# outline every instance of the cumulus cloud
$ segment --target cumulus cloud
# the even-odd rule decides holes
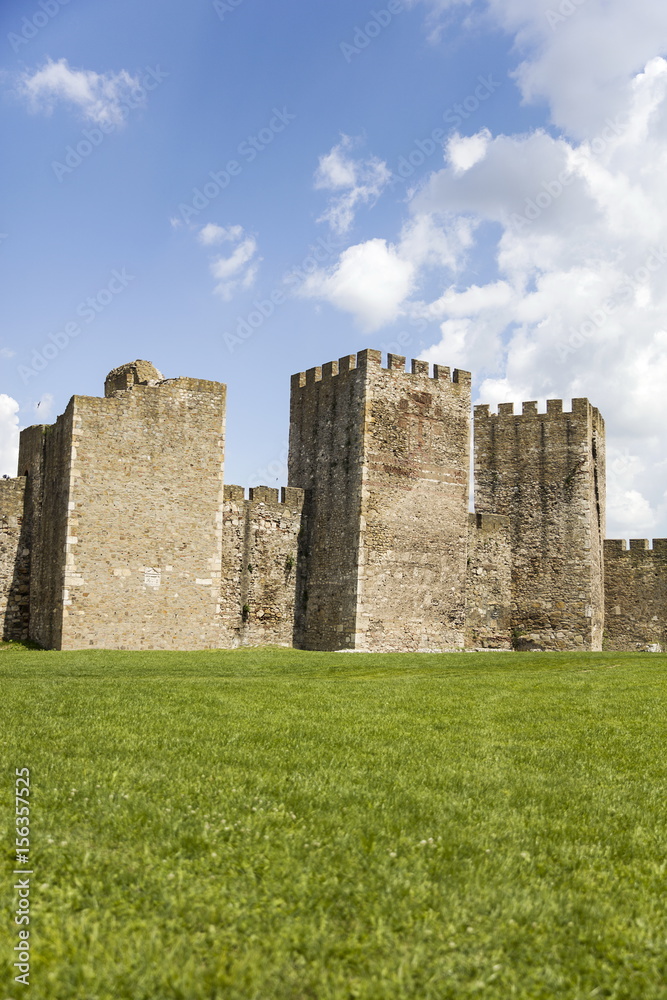
[[[18,86],[19,93],[28,103],[29,109],[35,113],[51,114],[58,103],[77,109],[85,120],[93,123],[118,126],[123,123],[127,106],[136,107],[143,102],[139,78],[131,76],[125,69],[115,73],[101,74],[91,70],[73,69],[64,57],[56,62],[49,60],[39,69],[31,73],[22,74]]]
[[[573,138],[582,139],[600,130],[607,119],[625,111],[627,106],[626,80],[640,71],[653,56],[667,52],[667,8],[653,0],[636,0],[631,5],[624,0],[493,0],[480,0],[476,18],[485,18],[512,36],[519,61],[513,74],[525,103],[547,102],[553,122]],[[452,12],[467,13],[472,0],[407,0],[410,6],[422,5],[429,10],[432,19],[449,18]],[[438,40],[438,31],[431,36]]]
[[[254,283],[261,259],[257,254],[257,242],[254,236],[246,234],[242,226],[238,225],[224,227],[209,222],[197,231],[197,239],[202,245],[210,247],[225,243],[233,244],[231,251],[228,255],[220,254],[210,260],[210,271],[216,281],[214,292],[226,301],[230,301],[237,292],[249,289]]]
[[[354,315],[363,330],[374,331],[397,316],[401,305],[413,289],[415,265],[401,256],[400,249],[382,239],[373,239],[363,243],[352,246],[343,251],[334,267],[328,271],[319,270],[308,277],[299,290],[299,296],[322,299],[342,310]]]
[[[19,422],[18,417],[19,405],[17,401],[5,394],[0,394],[0,475],[16,476],[17,470],[19,435]]]
[[[609,532],[619,537],[665,530],[667,477],[662,431],[667,421],[667,397],[660,389],[667,377],[667,61],[655,56],[627,84],[621,99],[625,117],[578,141],[536,131],[530,135],[485,137],[485,154],[463,172],[455,159],[431,177],[411,201],[416,216],[466,213],[464,217],[500,225],[495,245],[496,275],[487,283],[460,288],[453,280],[435,301],[409,302],[406,307],[440,323],[440,339],[423,355],[431,360],[464,366],[482,375],[478,401],[494,404],[501,401],[588,396],[605,416],[614,463],[609,476]],[[618,451],[622,444],[623,461],[619,464]]]
[[[371,205],[375,203],[390,180],[392,174],[386,164],[375,157],[363,159],[353,159],[349,154],[357,143],[351,137],[343,135],[340,142],[326,154],[320,157],[315,177],[315,189],[332,192],[332,197],[326,210],[317,221],[327,221],[332,230],[339,235],[348,232],[353,224],[356,210],[361,205]]]
[[[464,173],[485,157],[491,134],[487,128],[474,135],[463,137],[456,133],[449,138],[446,148],[446,158],[452,167],[455,175]]]

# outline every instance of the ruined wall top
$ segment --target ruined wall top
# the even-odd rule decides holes
[[[131,387],[136,384],[155,385],[164,380],[164,375],[149,362],[144,360],[136,360],[133,362],[127,363],[112,370],[105,379],[105,397],[110,397]]]

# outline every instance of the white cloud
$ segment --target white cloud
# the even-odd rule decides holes
[[[341,234],[348,232],[354,221],[355,212],[358,206],[375,203],[391,178],[390,170],[384,162],[374,157],[355,160],[347,154],[357,143],[348,136],[343,135],[340,142],[326,154],[320,157],[315,177],[315,189],[333,192],[334,196],[326,210],[318,220],[328,222],[334,232]]]
[[[404,308],[440,322],[440,339],[422,355],[432,360],[468,368],[482,377],[478,400],[491,403],[532,399],[588,397],[604,414],[612,450],[623,446],[624,462],[608,480],[609,532],[617,536],[646,535],[657,528],[666,534],[667,482],[663,429],[667,424],[667,338],[667,61],[655,56],[627,85],[619,103],[627,110],[623,123],[576,141],[554,138],[541,131],[521,136],[498,136],[487,139],[484,157],[461,173],[455,158],[414,196],[411,207],[418,219],[465,213],[465,219],[499,224],[499,236],[494,237],[497,274],[487,282],[460,288],[452,284],[434,301],[405,303]]]
[[[298,294],[303,297],[323,299],[340,309],[353,314],[362,328],[368,331],[373,331],[396,318],[402,304],[413,289],[415,265],[402,257],[398,248],[381,239],[373,239],[364,243],[349,247],[341,254],[335,267],[328,271],[320,270],[309,276],[300,288]]]
[[[520,60],[514,76],[525,103],[547,102],[553,122],[574,138],[581,139],[600,131],[607,118],[624,114],[627,107],[627,79],[639,72],[653,56],[667,53],[667,6],[650,0],[573,0],[481,0],[477,20],[483,15],[512,36]],[[464,14],[471,0],[407,0],[411,6],[424,4],[436,19],[457,8]],[[440,35],[435,31],[431,37],[438,39]]]
[[[249,289],[254,283],[261,258],[257,256],[257,242],[255,237],[246,234],[242,226],[238,225],[224,227],[209,222],[198,230],[197,239],[203,245],[208,247],[225,243],[235,244],[230,254],[216,256],[210,260],[210,270],[217,283],[214,291],[226,301],[230,301],[237,292]]]
[[[73,69],[65,58],[55,62],[49,59],[44,66],[32,73],[25,73],[20,77],[19,94],[27,100],[31,111],[51,114],[58,103],[75,107],[87,121],[101,124],[119,126],[123,121],[128,107],[136,107],[144,103],[139,78],[131,76],[125,69],[115,73],[101,74],[91,70]]]
[[[200,229],[197,239],[204,245],[212,245],[228,241],[235,241],[241,239],[243,235],[243,228],[238,225],[227,227],[222,227],[213,223],[208,223]]]
[[[452,167],[455,175],[463,174],[485,157],[491,134],[488,129],[483,129],[478,133],[468,137],[463,137],[456,133],[449,138],[446,148],[446,158]]]
[[[6,394],[0,394],[0,475],[9,475],[13,477],[17,475],[18,448],[19,440],[18,402]]]

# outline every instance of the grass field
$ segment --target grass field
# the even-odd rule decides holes
[[[39,1000],[433,1000],[474,997],[645,1000],[667,997],[667,808],[667,657],[653,654],[536,654],[352,655],[273,650],[198,653],[46,652],[0,647],[2,779],[0,821],[5,866],[0,896],[4,918],[0,998]],[[31,986],[13,982],[14,909],[14,771],[31,769]]]

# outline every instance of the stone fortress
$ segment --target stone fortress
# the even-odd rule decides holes
[[[567,412],[559,400],[548,400],[545,414],[529,401],[516,414],[511,403],[474,408],[474,513],[469,513],[471,374],[416,360],[408,373],[404,357],[365,350],[292,377],[288,488],[244,488],[223,483],[226,386],[193,378],[165,378],[147,361],[135,361],[109,373],[103,399],[75,395],[54,425],[29,427],[21,433],[18,478],[0,480],[0,616],[5,640],[30,640],[47,649],[196,649],[278,644],[313,650],[434,651],[470,648],[574,650],[661,650],[667,648],[667,540],[605,541],[605,443],[603,419],[587,399],[575,399]]]

